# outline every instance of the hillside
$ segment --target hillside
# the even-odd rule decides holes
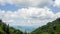
[[[60,34],[60,18],[59,18],[54,21],[47,23],[48,24],[41,27],[38,28],[29,34]]]
[[[50,22],[43,26],[38,28],[30,33],[31,34],[60,34],[60,18],[59,18],[55,20],[51,22]],[[0,34],[27,34],[27,32],[24,33],[21,31],[9,26],[9,23],[7,26],[4,22],[3,23],[1,19],[0,21]]]
[[[23,32],[14,28],[9,26],[10,25],[6,25],[3,21],[2,23],[2,20],[0,20],[0,34],[23,34]]]

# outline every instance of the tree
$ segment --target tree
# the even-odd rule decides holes
[[[3,31],[7,33],[5,34],[10,34],[9,27],[9,23],[7,27],[6,24],[3,24]]]
[[[0,20],[1,23],[3,21],[1,20]]]
[[[9,25],[10,24],[8,24],[6,32],[8,33],[6,34],[10,34]]]
[[[50,34],[54,34],[54,32],[50,32]]]
[[[56,30],[56,26],[54,24],[53,29],[54,30]]]

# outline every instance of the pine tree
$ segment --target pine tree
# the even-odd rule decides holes
[[[7,34],[10,34],[9,25],[9,23],[7,29]]]
[[[2,28],[4,32],[6,32],[6,28],[5,24],[2,24]]]
[[[6,24],[3,24],[3,31],[7,33],[5,34],[10,34],[9,27],[9,23],[7,27]]]

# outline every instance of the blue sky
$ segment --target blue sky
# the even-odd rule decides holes
[[[59,12],[60,12],[60,8],[52,6],[49,6],[50,10],[51,8],[54,13]]]
[[[60,0],[0,0],[0,17],[1,15],[0,19],[1,19],[8,24],[12,25],[25,26],[40,26],[48,24],[47,23],[52,21],[60,17]],[[46,22],[46,23],[45,24],[45,22]]]
[[[7,5],[0,5],[0,9],[2,10],[9,11],[18,11],[16,10],[23,8],[15,5],[5,4]],[[55,13],[60,11],[60,8],[52,6],[51,4],[50,6],[47,6],[51,9],[53,9],[51,10]]]
[[[9,11],[15,11],[21,8],[15,5],[5,4],[7,5],[0,5],[0,9],[2,10]]]

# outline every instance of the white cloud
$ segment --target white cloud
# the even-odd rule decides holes
[[[55,6],[60,7],[60,0],[55,0],[54,5]]]
[[[51,0],[0,0],[0,4],[4,4],[2,5],[6,4],[10,4],[13,5],[13,4],[17,5],[21,7],[42,7],[53,4],[53,1]]]
[[[47,22],[53,21],[54,20],[59,17],[60,17],[59,14],[60,16],[60,12],[59,12],[55,14],[54,14],[52,10],[46,7],[42,8],[38,8],[31,7],[27,8],[23,8],[13,12],[14,11],[4,11],[0,10],[0,16],[2,16],[1,19],[2,17],[3,21],[9,23],[10,25],[14,25],[25,26],[41,26],[47,24]]]
[[[56,13],[56,18],[59,18],[60,16],[60,12]]]
[[[5,5],[6,3],[6,1],[4,0],[0,0],[0,4],[2,5]]]

